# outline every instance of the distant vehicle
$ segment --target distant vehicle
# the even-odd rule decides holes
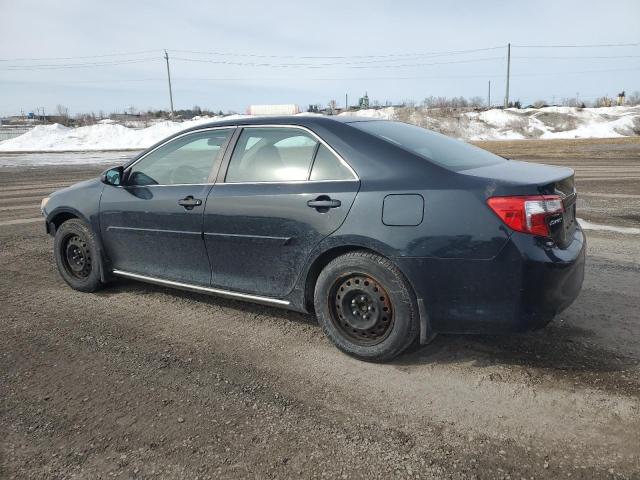
[[[126,165],[108,170],[100,177],[55,192],[41,204],[48,233],[54,236],[54,257],[62,278],[73,288],[91,293],[116,276],[308,312],[314,311],[323,330],[339,349],[362,360],[388,361],[414,343],[426,343],[437,333],[506,333],[542,327],[576,298],[583,282],[586,238],[576,221],[574,178],[572,169],[507,160],[483,150],[418,127],[391,121],[343,117],[299,116],[234,120],[202,125],[174,135],[138,155]]]
[[[273,105],[250,105],[247,109],[247,114],[250,115],[293,115],[297,114],[301,112],[299,106],[292,104],[277,104]]]

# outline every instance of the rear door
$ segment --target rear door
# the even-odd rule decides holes
[[[285,296],[292,290],[301,268],[313,248],[342,224],[352,204],[359,187],[359,182],[354,172],[332,149],[311,132],[300,127],[286,126],[250,126],[243,128],[232,153],[223,166],[217,182],[208,197],[204,220],[204,237],[212,268],[211,286],[242,292],[277,297]]]

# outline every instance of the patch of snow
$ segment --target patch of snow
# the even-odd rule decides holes
[[[518,109],[493,109],[485,111],[452,111],[445,109],[428,110],[419,108],[414,110],[403,110],[393,107],[346,112],[339,115],[394,120],[402,113],[403,120],[464,140],[514,140],[530,138],[551,139],[596,138],[608,138],[637,135],[640,130],[640,106],[595,108],[553,107]],[[56,124],[36,127],[21,136],[0,142],[0,152],[53,151],[88,151],[144,149],[170,135],[193,126],[221,119],[227,120],[247,117],[247,115],[233,115],[224,117],[210,117],[200,116],[184,122],[157,121],[151,125],[136,121],[133,129],[104,119],[95,125],[75,128],[69,128]]]
[[[580,218],[578,218],[579,225],[586,230],[591,230],[606,231],[625,234],[640,235],[640,228],[632,227],[619,227],[607,225],[599,224],[592,223]]]
[[[173,134],[190,127],[220,119],[222,117],[200,117],[196,119],[183,122],[161,121],[145,128],[131,128],[113,123],[100,123],[95,125],[73,128],[65,127],[58,124],[37,126],[21,136],[0,142],[0,151],[8,152],[33,151],[91,151],[114,150],[144,149]],[[244,118],[244,115],[225,116],[225,119]]]
[[[339,114],[338,116],[347,116],[364,117],[381,119],[392,120],[395,118],[395,111],[394,107],[384,107],[386,108],[374,109],[367,109],[359,110],[351,112],[344,112]]]

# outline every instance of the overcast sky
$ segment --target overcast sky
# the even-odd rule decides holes
[[[169,107],[163,48],[170,52],[175,108],[203,107],[243,112],[249,104],[270,103],[324,104],[333,98],[342,106],[347,92],[352,103],[367,90],[371,98],[381,101],[422,100],[428,96],[487,96],[488,80],[492,81],[492,101],[500,104],[505,94],[506,44],[525,45],[640,43],[640,0],[452,1],[333,1],[194,1],[0,0],[0,111],[2,115],[33,111],[38,106],[51,113],[59,103],[68,106],[71,112],[117,112],[131,106],[141,110]],[[583,99],[640,89],[640,45],[615,48],[512,48],[511,98],[529,103],[541,98],[550,101],[579,94]],[[475,52],[427,55],[431,53],[485,48]],[[50,57],[88,57],[56,60]],[[125,64],[105,63],[131,61]]]

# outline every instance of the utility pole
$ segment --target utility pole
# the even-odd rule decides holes
[[[174,115],[174,110],[173,101],[172,90],[170,72],[169,61],[169,57],[167,52],[165,49],[165,55],[164,57],[166,61],[167,70],[168,82],[170,100],[171,116],[172,118]]]
[[[490,108],[491,108],[491,82],[489,79],[488,84],[488,94],[487,107]]]
[[[345,97],[345,112],[349,110],[348,95],[346,92]]]
[[[506,84],[506,88],[505,99],[504,108],[508,108],[509,104],[509,91],[510,69],[510,43],[508,43],[507,50],[507,69]]]

